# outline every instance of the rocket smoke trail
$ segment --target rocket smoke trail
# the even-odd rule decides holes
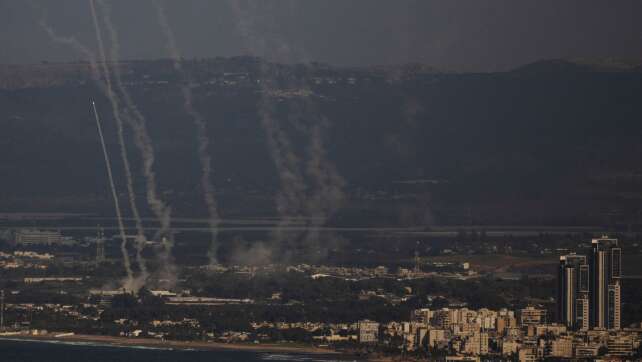
[[[39,22],[40,27],[44,30],[52,41],[52,42],[61,44],[69,47],[80,54],[86,57],[90,65],[90,73],[92,78],[103,91],[104,87],[100,81],[100,73],[96,63],[96,58],[92,51],[82,44],[75,38],[71,36],[69,37],[59,36],[47,22],[46,14],[43,9],[39,9],[42,11],[42,16]],[[36,4],[32,2],[28,2],[32,7],[37,8]]]
[[[267,144],[279,175],[281,187],[276,199],[277,209],[282,220],[277,226],[276,237],[279,244],[283,238],[282,229],[287,227],[292,216],[306,216],[308,223],[308,231],[303,241],[305,248],[318,246],[319,229],[340,206],[344,198],[343,189],[345,182],[332,163],[328,160],[322,138],[327,122],[320,114],[319,110],[313,106],[313,102],[306,97],[301,102],[301,108],[294,106],[290,111],[290,120],[309,140],[306,152],[307,160],[305,164],[296,156],[286,134],[274,117],[270,99],[275,92],[271,88],[268,74],[273,70],[262,61],[260,70],[262,77],[267,79],[261,79],[261,90],[262,98],[259,105],[259,117],[267,139]],[[238,1],[229,0],[228,3],[238,19],[238,27],[241,34],[246,40],[251,51],[265,56],[270,54],[275,59],[286,60],[292,56],[292,50],[284,40],[276,37],[257,36],[256,21],[252,20],[253,15],[242,9]],[[309,94],[313,94],[307,85],[292,81],[288,86],[301,88]],[[286,79],[288,75],[279,74],[272,77]],[[267,9],[261,9],[260,14],[265,14]],[[259,32],[264,35],[270,32]],[[309,180],[309,186],[305,183]]]
[[[111,165],[102,130],[100,119],[97,111],[96,106],[94,101],[92,101],[92,106],[95,117],[99,135],[105,160],[110,186],[113,198],[117,216],[120,235],[123,245],[126,241],[126,238],[124,225],[122,220],[122,216],[119,202],[114,182],[112,170]],[[131,274],[131,269],[127,271]]]
[[[133,116],[125,117],[135,134],[135,143],[142,156],[143,162],[143,173],[146,179],[147,199],[148,204],[160,223],[159,235],[164,236],[168,234],[171,227],[171,210],[163,201],[158,194],[157,187],[156,175],[153,168],[155,160],[153,145],[146,126],[146,119],[134,102],[131,96],[123,84],[120,67],[114,66],[114,73],[116,84],[126,106]],[[110,59],[112,63],[118,63],[120,48],[118,38],[118,34],[111,19],[110,10],[103,0],[97,0],[98,5],[102,8],[102,18],[108,32],[111,43],[110,54]],[[143,280],[147,275],[147,269],[141,254],[144,247],[145,238],[138,238],[136,245],[137,255],[137,260],[140,267]]]
[[[315,125],[310,129],[310,143],[308,151],[309,160],[306,172],[316,183],[316,188],[314,194],[306,203],[310,218],[310,230],[304,241],[309,245],[319,242],[319,228],[324,225],[330,215],[341,206],[344,198],[343,188],[345,187],[345,181],[339,174],[334,165],[327,160],[326,151],[322,141],[322,128],[328,123],[323,119],[319,119]]]
[[[283,241],[289,239],[283,232],[290,224],[293,217],[304,215],[304,208],[301,203],[306,197],[306,185],[300,166],[300,160],[294,152],[292,144],[278,121],[273,115],[275,111],[270,96],[273,92],[266,75],[274,73],[274,78],[277,77],[278,67],[271,68],[264,60],[259,63],[261,78],[260,86],[261,96],[258,106],[259,121],[265,133],[268,151],[274,163],[281,186],[275,198],[276,209],[279,216],[279,220],[273,233],[272,238],[276,248],[281,249]],[[239,5],[237,1],[229,0],[229,4],[238,20],[238,27],[249,48],[257,53],[264,55],[273,44],[268,44],[267,38],[255,36],[254,22],[250,21],[249,17]]]
[[[158,0],[153,0],[157,13],[158,20],[167,41],[167,49],[172,60],[175,68],[183,78],[180,84],[181,91],[184,101],[183,105],[186,112],[193,120],[197,132],[198,150],[198,154],[202,171],[201,184],[204,194],[204,200],[208,210],[209,216],[208,220],[211,234],[211,242],[208,256],[212,265],[217,263],[218,241],[218,226],[219,218],[218,209],[214,193],[214,188],[211,179],[212,170],[211,163],[211,157],[208,150],[209,146],[209,138],[207,134],[207,127],[205,119],[195,108],[193,102],[193,96],[189,77],[182,68],[181,61],[181,55],[176,43],[175,36],[168,22],[164,9]]]
[[[137,232],[140,236],[145,234],[142,230],[142,224],[136,203],[131,170],[127,154],[123,131],[123,122],[121,118],[118,99],[113,92],[110,73],[106,58],[102,36],[97,18],[94,0],[89,0],[90,7],[95,28],[101,61],[105,78],[106,90],[107,96],[110,101],[112,107],[112,111],[117,124],[118,138],[120,145],[121,156],[123,161],[127,183],[127,187],[130,203],[134,217],[136,221]],[[126,246],[126,239],[123,239],[121,245],[121,251],[127,276],[125,284],[126,289],[132,289],[134,282],[133,274],[129,257]]]
[[[279,126],[277,120],[271,115],[274,113],[271,103],[267,97],[261,99],[259,106],[260,121],[266,135],[267,143],[269,152],[275,164],[282,187],[276,197],[276,205],[277,211],[281,217],[278,223],[273,236],[276,242],[280,244],[286,237],[282,230],[290,225],[292,216],[300,215],[304,212],[301,202],[305,197],[305,188],[304,179],[299,167],[300,161],[292,149],[292,146],[286,134]],[[269,91],[264,88],[263,93]]]
[[[328,218],[341,206],[344,198],[343,189],[345,185],[345,181],[339,174],[335,167],[328,159],[326,150],[323,141],[323,133],[328,126],[328,122],[321,114],[315,102],[306,98],[291,106],[289,122],[307,138],[308,144],[305,153],[305,165],[301,165],[301,182],[307,182],[307,187],[301,191],[301,196],[297,203],[299,213],[307,218],[307,231],[302,240],[298,240],[304,251],[311,251],[319,246],[320,228],[326,223]],[[298,167],[294,163],[291,167]]]
[[[39,23],[44,30],[53,42],[71,47],[75,51],[85,56],[89,62],[90,66],[90,73],[92,78],[98,87],[111,101],[109,89],[106,83],[108,76],[105,76],[106,80],[104,84],[101,80],[100,68],[98,67],[96,57],[92,51],[73,37],[66,37],[57,35],[51,26],[48,25],[46,19],[46,15],[43,10],[43,15]],[[129,264],[129,257],[125,248],[121,247],[125,265],[128,276],[128,281],[132,281],[133,273],[130,275],[131,268],[126,268]],[[138,227],[141,224],[137,224],[137,228],[139,235],[142,231],[142,227]],[[122,224],[120,210],[119,208],[118,218],[119,218],[118,222]],[[126,239],[123,237],[121,246],[126,244]],[[124,146],[123,140],[120,141],[121,151]],[[31,2],[32,7],[37,7],[35,3]]]

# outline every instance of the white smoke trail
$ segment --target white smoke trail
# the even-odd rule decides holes
[[[184,78],[180,82],[180,89],[184,100],[183,105],[186,112],[192,119],[195,125],[197,133],[198,149],[198,154],[201,165],[201,187],[203,188],[204,198],[209,214],[208,222],[210,227],[211,237],[211,242],[208,256],[210,260],[210,264],[217,264],[218,242],[218,228],[219,218],[218,209],[214,193],[214,188],[211,179],[212,170],[211,163],[211,157],[208,150],[209,146],[209,138],[207,134],[207,126],[204,118],[195,108],[193,102],[193,95],[191,89],[191,82],[188,76],[182,68],[180,52],[176,43],[176,39],[167,19],[164,8],[158,0],[153,0],[153,3],[156,8],[158,20],[167,41],[167,49],[172,60],[175,69]]]
[[[121,72],[119,67],[114,67],[114,73],[117,85],[122,94],[126,105],[133,114],[135,118],[126,113],[123,117],[136,133],[135,141],[143,157],[143,169],[147,184],[147,198],[151,208],[160,222],[161,227],[158,232],[161,236],[169,233],[171,223],[169,207],[166,207],[157,195],[155,176],[152,168],[154,161],[154,154],[152,144],[145,127],[145,119],[132,100],[129,94],[123,86]],[[57,35],[51,26],[47,24],[45,11],[34,3],[30,2],[33,7],[41,10],[43,14],[39,23],[53,42],[68,46],[85,57],[89,61],[91,74],[99,89],[109,98],[109,94],[106,83],[102,81],[95,54],[89,49],[72,36],[66,37]],[[136,257],[142,274],[132,283],[128,289],[138,289],[147,279],[148,273],[145,262],[141,254],[144,247],[145,237],[141,222],[137,222]],[[113,28],[106,4],[99,0],[99,5],[104,9],[103,20],[108,27],[112,43],[110,55],[112,63],[117,64],[119,49],[117,38],[117,34]]]
[[[93,79],[100,88],[104,91],[104,86],[100,80],[100,72],[97,65],[94,53],[72,36],[66,37],[58,35],[47,22],[46,15],[42,9],[43,13],[39,23],[40,27],[44,30],[52,41],[52,42],[67,46],[82,55],[85,56],[90,65],[90,73]],[[30,3],[31,5],[35,7],[35,3]]]
[[[327,153],[323,141],[323,133],[329,126],[327,119],[322,116],[315,103],[305,97],[299,104],[293,104],[290,113],[290,123],[307,137],[308,143],[305,153],[307,156],[304,173],[308,184],[301,206],[307,222],[307,233],[301,242],[304,249],[309,252],[320,245],[320,229],[327,221],[341,206],[345,196],[343,190],[345,182],[332,163],[328,160]]]
[[[120,234],[121,239],[124,244],[126,242],[126,238],[122,215],[113,177],[110,159],[108,153],[103,135],[102,128],[99,116],[96,107],[95,103],[92,99],[92,106],[96,121],[99,135],[105,160],[110,186],[115,206]],[[127,271],[131,273],[131,269]]]
[[[326,151],[322,141],[322,128],[326,123],[324,119],[319,119],[317,124],[313,125],[310,131],[310,140],[308,152],[309,162],[308,161],[306,172],[316,182],[316,188],[313,196],[308,199],[307,204],[308,213],[310,217],[310,230],[305,240],[308,247],[315,245],[319,243],[319,230],[327,221],[328,217],[341,207],[345,196],[343,190],[345,183],[344,179],[341,177],[333,164],[327,161]]]
[[[92,18],[95,28],[102,68],[105,78],[106,90],[107,96],[111,104],[114,117],[116,121],[121,154],[124,166],[127,184],[127,188],[132,211],[136,220],[137,230],[139,229],[139,225],[142,225],[135,198],[135,194],[133,184],[133,179],[127,153],[123,129],[123,122],[121,118],[118,99],[114,94],[111,82],[111,77],[105,53],[104,45],[95,7],[94,0],[89,0]],[[124,287],[130,291],[135,283],[134,279],[127,247],[126,239],[123,239],[120,247],[127,276]]]
[[[323,129],[328,125],[308,99],[303,99],[303,110],[296,110],[289,115],[308,138],[307,161],[304,171],[290,144],[286,135],[272,115],[270,95],[274,93],[266,79],[270,70],[265,66],[261,66],[261,91],[262,97],[259,113],[262,126],[266,133],[268,146],[280,178],[281,188],[277,196],[277,209],[282,221],[277,226],[276,237],[283,239],[282,228],[287,227],[289,218],[293,216],[305,216],[308,221],[308,231],[303,241],[306,249],[319,245],[319,229],[340,206],[344,198],[343,190],[345,182],[332,163],[328,160],[323,142]],[[270,33],[266,31],[260,32],[256,30],[256,22],[253,15],[243,10],[237,1],[229,0],[228,3],[238,19],[239,30],[249,46],[250,50],[263,56],[283,60],[291,59],[293,51],[287,42],[276,36],[268,38],[262,34]],[[289,86],[302,87],[306,94],[313,94],[307,86],[296,83]],[[307,115],[312,125],[307,125],[303,119]],[[310,179],[312,187],[306,186],[306,178]],[[262,9],[261,14],[267,13]]]
[[[77,52],[85,56],[90,64],[90,73],[92,78],[96,83],[99,89],[108,96],[110,94],[107,85],[101,81],[101,76],[99,66],[98,68],[96,57],[93,52],[73,37],[65,37],[57,35],[51,26],[47,25],[46,14],[43,9],[43,14],[39,23],[53,42],[68,46]],[[119,205],[117,205],[117,215],[119,226],[121,230],[121,248],[127,276],[126,284],[131,286],[133,279],[133,274],[130,267],[129,256],[126,250],[126,240],[122,218],[122,214]],[[30,2],[32,7],[37,8],[35,2]],[[125,144],[121,139],[121,152]],[[111,166],[109,166],[109,171],[111,174]],[[108,79],[107,74],[104,78]],[[116,188],[112,187],[113,191]],[[111,177],[113,184],[113,177]],[[102,130],[101,135],[102,138]]]
[[[146,119],[133,100],[131,96],[123,84],[120,67],[114,66],[114,73],[116,84],[127,108],[134,117],[125,117],[135,134],[135,143],[142,156],[143,162],[143,173],[146,179],[147,199],[148,204],[161,225],[158,234],[164,236],[170,232],[171,224],[171,210],[163,201],[158,194],[156,176],[154,170],[154,166],[155,158],[153,145],[146,126]],[[119,59],[120,47],[118,39],[118,34],[111,19],[111,10],[103,0],[97,0],[98,5],[101,6],[103,22],[107,29],[111,41],[110,56],[111,63],[117,63]],[[144,280],[148,274],[144,259],[141,254],[144,247],[145,240],[144,236],[138,240],[136,245],[138,262]]]
[[[267,96],[263,96],[259,105],[259,113],[260,121],[265,133],[269,152],[272,158],[280,180],[281,187],[275,199],[277,211],[280,217],[273,234],[274,243],[277,248],[282,248],[284,242],[288,240],[290,235],[286,235],[283,230],[290,226],[292,220],[304,212],[302,202],[305,198],[306,188],[303,176],[299,168],[300,161],[293,150],[290,142],[287,136],[272,115],[274,111],[271,106],[271,102]],[[269,89],[263,86],[262,93],[264,94],[269,93]]]
[[[259,64],[261,98],[258,107],[258,114],[262,129],[265,133],[268,150],[273,161],[279,178],[280,187],[275,199],[276,209],[279,216],[279,220],[272,235],[273,246],[277,249],[283,249],[285,244],[298,238],[300,233],[285,233],[292,220],[304,215],[304,207],[302,203],[306,196],[306,187],[304,177],[301,171],[300,160],[297,156],[285,131],[281,128],[280,123],[274,116],[272,95],[276,94],[272,86],[278,68],[270,65],[265,58],[268,52],[283,54],[288,53],[289,49],[268,41],[267,37],[256,36],[256,22],[250,20],[251,16],[241,7],[237,1],[232,0],[228,2],[238,20],[238,28],[250,51],[262,55],[264,59]],[[259,13],[255,8],[253,13]],[[284,250],[277,250],[274,252],[281,252]]]
[[[101,79],[100,69],[97,63],[96,57],[92,51],[72,36],[66,37],[57,35],[53,28],[47,24],[45,15],[39,23],[51,40],[55,43],[61,44],[69,47],[80,54],[86,57],[89,62],[91,76],[99,89],[109,98],[106,82]],[[138,239],[141,239],[140,235],[144,234],[140,220],[140,216],[136,217],[138,213],[135,202],[132,206],[138,237]],[[137,289],[138,282],[127,282],[126,289]],[[142,276],[138,279],[143,279],[146,274],[145,266],[142,264],[141,271]]]

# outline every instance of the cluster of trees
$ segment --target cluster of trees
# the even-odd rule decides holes
[[[296,272],[282,272],[272,274],[260,275],[252,278],[232,273],[227,273],[210,276],[196,273],[189,276],[185,286],[200,294],[233,298],[251,298],[259,300],[269,298],[275,293],[281,293],[282,302],[297,301],[305,304],[323,301],[337,301],[354,300],[364,291],[378,291],[400,297],[408,294],[407,290],[409,286],[413,295],[422,300],[431,295],[441,295],[454,298],[467,303],[474,308],[486,307],[495,309],[510,306],[510,299],[523,300],[527,298],[536,298],[547,299],[552,296],[551,291],[555,286],[554,281],[528,278],[518,281],[498,280],[490,278],[482,278],[474,280],[446,280],[430,279],[400,280],[389,278],[377,278],[354,281],[337,278],[321,278],[313,280],[305,274]]]
[[[197,319],[204,328],[222,331],[227,330],[249,331],[251,322],[259,321],[278,322],[355,322],[362,319],[369,319],[381,322],[408,320],[412,310],[425,307],[436,309],[449,306],[450,300],[463,301],[473,309],[485,308],[520,307],[524,305],[510,304],[507,296],[524,303],[526,297],[533,297],[529,290],[537,291],[554,287],[553,282],[540,280],[504,281],[484,278],[472,281],[442,280],[430,279],[416,280],[372,279],[356,282],[333,278],[324,278],[313,280],[301,273],[290,272],[247,278],[232,273],[216,275],[213,281],[205,277],[193,276],[186,282],[205,295],[239,298],[254,298],[257,303],[240,305],[232,304],[213,307],[207,306],[180,306],[164,304],[162,298],[155,297],[143,288],[137,296],[126,294],[114,298],[110,307],[101,314],[101,321],[107,322],[122,318],[144,322],[158,319],[181,320],[185,318]],[[405,297],[403,302],[393,301],[384,297],[372,296],[364,297],[361,293],[366,290],[376,290],[381,293]],[[281,293],[281,300],[271,301],[272,293]],[[413,295],[406,295],[409,289]]]

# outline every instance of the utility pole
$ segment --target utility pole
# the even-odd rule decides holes
[[[414,257],[414,271],[415,273],[419,273],[421,269],[420,268],[420,263],[419,250],[418,250],[420,242],[418,240],[417,243],[415,250]]]
[[[102,227],[99,225],[97,229],[96,246],[96,266],[98,266],[105,261],[104,235]]]

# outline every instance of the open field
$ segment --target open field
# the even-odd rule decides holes
[[[559,259],[555,256],[540,257],[528,256],[523,257],[519,256],[492,254],[494,255],[463,255],[441,256],[421,258],[425,262],[452,262],[456,263],[469,262],[472,269],[481,272],[506,272],[512,270],[523,268],[527,268],[556,265]]]

